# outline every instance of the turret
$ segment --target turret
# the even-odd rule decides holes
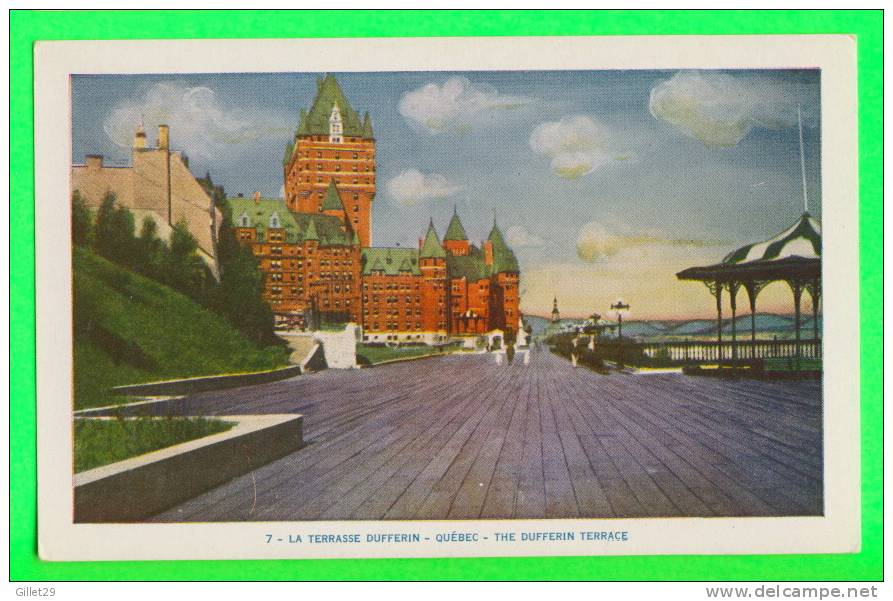
[[[492,249],[492,259],[491,268],[493,273],[514,273],[516,274],[520,271],[518,262],[514,253],[506,243],[506,242],[495,220],[487,241]]]
[[[329,185],[322,203],[320,207],[320,211],[325,214],[337,217],[343,221],[345,220],[345,215],[344,208],[336,183],[332,180]]]
[[[446,253],[440,243],[432,220],[430,220],[428,229],[425,237],[420,247],[420,251],[419,255],[420,259],[436,259],[445,260]]]
[[[455,205],[454,211],[444,237],[444,248],[454,256],[465,256],[469,254],[469,242],[466,233],[459,217]]]

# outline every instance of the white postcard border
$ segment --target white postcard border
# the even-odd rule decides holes
[[[35,127],[38,480],[39,554],[46,560],[82,560],[577,555],[796,553],[857,552],[860,548],[859,319],[859,286],[856,55],[855,39],[841,35],[796,36],[686,36],[232,40],[77,41],[39,42],[35,49]],[[823,280],[824,323],[824,495],[826,511],[824,517],[672,518],[524,520],[272,522],[161,524],[74,524],[71,449],[72,337],[69,175],[71,159],[71,116],[69,77],[73,74],[120,73],[445,71],[620,69],[685,69],[689,68],[821,68],[822,116]],[[272,544],[266,538],[310,533],[418,533],[431,541],[418,543]],[[627,542],[495,542],[495,532],[591,531],[629,532]],[[477,542],[434,542],[437,536],[477,532]]]

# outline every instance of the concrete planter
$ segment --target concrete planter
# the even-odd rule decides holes
[[[145,396],[162,396],[185,395],[200,392],[225,389],[272,382],[294,377],[303,374],[301,365],[296,365],[276,370],[238,374],[200,377],[132,385],[119,386],[112,389],[115,393],[126,395]]]
[[[85,471],[74,476],[74,521],[83,523],[140,521],[194,497],[231,479],[288,454],[303,446],[302,415],[222,416],[216,419],[237,423],[229,431],[190,441],[112,464]]]

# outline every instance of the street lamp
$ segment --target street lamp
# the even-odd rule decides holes
[[[622,299],[619,299],[618,301],[610,306],[610,309],[616,313],[618,322],[618,333],[619,355],[619,367],[624,368],[623,355],[623,347],[622,328],[623,314],[630,309],[630,304],[624,303]]]

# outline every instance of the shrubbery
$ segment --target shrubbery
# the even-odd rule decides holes
[[[260,345],[279,343],[273,332],[273,314],[262,297],[263,275],[252,252],[237,242],[232,225],[231,216],[222,188],[213,184],[208,176],[200,182],[209,191],[224,217],[218,236],[217,255],[220,277],[218,282],[198,253],[198,245],[184,220],[174,224],[168,242],[158,236],[158,226],[150,216],[144,219],[137,234],[134,216],[127,208],[117,204],[114,194],[108,193],[94,214],[75,190],[72,196],[72,240],[75,245],[90,248],[100,256],[168,286],[188,296],[202,305],[222,315],[247,338]]]

